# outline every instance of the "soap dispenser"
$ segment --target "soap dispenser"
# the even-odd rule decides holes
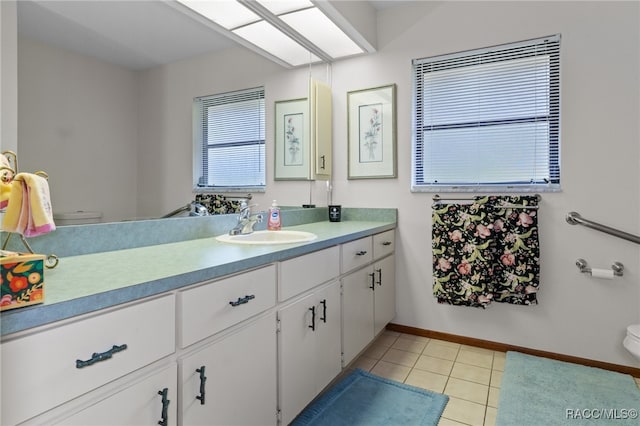
[[[269,216],[267,224],[267,229],[271,231],[275,231],[280,230],[282,226],[281,219],[281,214],[280,209],[277,205],[276,200],[273,200],[271,208],[269,210]]]

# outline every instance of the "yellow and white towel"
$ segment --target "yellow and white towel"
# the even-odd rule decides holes
[[[7,169],[12,169],[8,159],[4,155],[0,154],[0,167],[5,167],[6,169],[0,169],[0,209],[3,209],[7,207],[10,193],[11,189],[11,180],[13,177],[12,171]]]
[[[9,232],[16,232],[28,237],[32,237],[45,234],[56,229],[53,217],[48,183],[46,179],[35,174],[27,173],[18,173],[11,183],[11,188],[9,196],[9,201],[2,224],[2,230]]]

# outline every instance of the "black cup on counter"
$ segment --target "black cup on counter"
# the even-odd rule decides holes
[[[341,205],[329,205],[328,208],[329,214],[329,218],[330,222],[340,222],[341,220]]]

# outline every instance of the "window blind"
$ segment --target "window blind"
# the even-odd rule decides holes
[[[260,87],[198,98],[194,100],[195,109],[196,143],[200,148],[200,167],[197,188],[226,189],[263,189],[265,185],[265,111],[264,88]]]
[[[413,191],[472,190],[482,188],[513,190],[534,188],[553,190],[559,188],[560,180],[559,147],[560,67],[559,55],[560,35],[436,57],[413,60],[414,101],[413,106]]]

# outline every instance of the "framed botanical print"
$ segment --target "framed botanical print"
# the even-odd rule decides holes
[[[348,92],[347,96],[348,128],[348,179],[385,178],[396,178],[396,116],[395,105],[396,101],[395,84],[385,86]]]
[[[275,102],[275,171],[274,180],[311,180],[311,151],[309,136],[309,111],[307,98],[295,99]]]

